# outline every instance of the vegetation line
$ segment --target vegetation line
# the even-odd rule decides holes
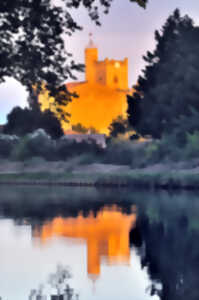
[[[199,189],[199,173],[195,174],[184,172],[170,172],[150,173],[140,171],[136,172],[132,171],[128,173],[114,174],[91,174],[86,176],[86,179],[84,174],[71,175],[61,174],[44,174],[40,173],[34,174],[0,174],[0,185],[6,184],[7,185],[32,185],[30,186],[39,185],[65,186],[84,187],[98,187],[121,188],[131,187],[135,188],[150,189],[161,189],[172,190],[181,189],[188,190]]]

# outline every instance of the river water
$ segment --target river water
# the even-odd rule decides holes
[[[198,194],[188,192],[169,193],[164,191],[156,193],[124,189],[118,190],[87,188],[20,187],[0,186],[0,296],[2,300],[20,300],[37,299],[29,295],[36,293],[42,293],[45,299],[52,299],[58,292],[73,295],[73,299],[90,300],[110,300],[133,299],[137,300],[158,299],[172,300],[179,299],[199,300],[199,199]],[[59,280],[64,273],[70,274],[70,278]],[[64,291],[67,285],[67,292]]]

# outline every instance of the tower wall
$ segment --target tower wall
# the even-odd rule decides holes
[[[106,71],[106,59],[105,61],[99,62],[98,61],[95,65],[96,75],[96,83],[97,83],[101,84],[106,85],[107,78],[106,74],[107,76]]]
[[[85,51],[85,56],[86,74],[86,81],[90,83],[94,83],[96,80],[96,67],[95,65],[98,60],[98,52],[97,48],[86,48]]]
[[[111,60],[107,62],[106,70],[107,86],[114,88],[123,90],[127,90],[128,88],[128,60],[127,58],[122,61]]]

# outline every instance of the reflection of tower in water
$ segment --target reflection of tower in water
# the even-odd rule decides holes
[[[97,213],[96,218],[91,212],[87,217],[83,217],[80,213],[76,218],[66,218],[58,217],[45,224],[40,229],[36,228],[33,232],[34,237],[39,237],[40,241],[44,244],[53,237],[62,237],[79,239],[80,242],[85,241],[87,246],[87,273],[94,283],[101,273],[100,267],[103,260],[107,265],[124,264],[128,265],[130,262],[130,255],[129,234],[131,229],[135,226],[136,218],[136,209],[133,207],[130,215],[123,213],[117,206],[105,207]]]

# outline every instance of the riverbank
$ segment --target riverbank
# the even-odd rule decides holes
[[[80,166],[66,171],[54,169],[54,171],[49,163],[49,171],[44,171],[37,169],[32,170],[24,168],[24,169],[9,173],[9,170],[2,171],[2,167],[0,174],[0,184],[47,185],[74,186],[119,187],[131,187],[149,189],[199,189],[199,167],[197,166],[187,169],[177,166],[161,165],[159,164],[140,169],[132,169],[127,166],[118,166],[99,164],[93,164]]]

